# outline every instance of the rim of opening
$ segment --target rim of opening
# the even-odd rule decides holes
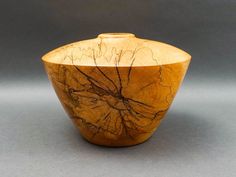
[[[135,35],[131,33],[120,33],[116,32],[118,33],[114,32],[116,33],[103,33],[98,35],[98,37],[103,38],[124,38],[135,37]]]

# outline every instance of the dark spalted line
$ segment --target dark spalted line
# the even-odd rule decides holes
[[[123,88],[121,76],[117,65],[119,63],[122,52],[121,51],[118,59],[118,63],[116,62],[116,67],[115,67],[119,82],[120,88],[118,88],[114,81],[110,78],[98,67],[94,53],[93,54],[95,64],[98,71],[115,87],[117,91],[119,90],[119,94],[114,93],[108,86],[101,82],[100,82],[84,72],[78,67],[75,65],[73,65],[78,72],[83,76],[84,76],[91,86],[88,90],[82,90],[89,93],[97,94],[100,97],[105,95],[109,95],[122,101],[126,108],[127,109],[120,109],[115,106],[111,105],[108,101],[102,99],[98,99],[105,103],[109,106],[111,110],[118,111],[119,115],[115,121],[115,128],[113,132],[109,130],[112,117],[110,116],[111,112],[108,112],[105,116],[98,119],[96,123],[102,120],[105,120],[105,124],[103,126],[107,125],[106,128],[99,126],[95,125],[91,122],[87,122],[86,119],[76,116],[72,117],[78,119],[84,124],[88,127],[96,129],[96,131],[92,137],[92,138],[101,131],[106,131],[112,134],[117,135],[117,122],[119,118],[121,120],[120,127],[124,127],[124,133],[133,140],[133,138],[128,131],[133,130],[140,132],[138,133],[143,133],[144,131],[139,129],[151,125],[153,120],[167,110],[162,110],[155,112],[156,111],[146,112],[140,112],[140,110],[135,110],[134,106],[130,105],[130,101],[137,106],[141,106],[145,109],[152,108],[154,107],[145,103],[129,98],[125,98],[122,94],[122,90]],[[136,121],[140,121],[142,118],[151,120],[149,124],[144,126],[138,125],[135,121],[129,120],[125,120],[124,116],[129,116],[133,117]],[[129,68],[128,73],[128,82],[129,82],[133,64],[135,60],[134,56],[135,52],[134,50],[132,57],[133,59]],[[82,97],[92,99],[96,98],[78,94],[78,97]],[[162,79],[161,75],[162,73],[162,68],[160,68],[160,75],[159,73],[160,81],[161,85]],[[78,93],[82,91],[74,89],[72,93]],[[150,83],[143,87],[143,89],[154,83]],[[64,83],[60,83],[66,85],[66,78],[64,78]],[[128,127],[127,125],[128,121],[132,127]],[[107,88],[105,90],[101,85],[101,84]],[[97,108],[95,104],[94,109]],[[79,81],[76,79],[77,83]],[[168,85],[164,87],[169,87]],[[74,104],[76,103],[71,103]]]
[[[99,68],[96,61],[96,57],[94,55],[94,49],[93,52],[93,56],[94,62],[96,67],[103,76],[107,79],[109,80],[107,81],[110,81],[117,91],[118,93],[118,88],[112,79],[109,78],[100,68],[100,66]]]

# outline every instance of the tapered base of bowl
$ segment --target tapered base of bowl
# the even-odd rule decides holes
[[[81,134],[84,139],[90,143],[93,144],[101,146],[112,147],[125,147],[132,146],[144,143],[145,142],[152,136],[152,134],[148,134],[145,136],[144,136],[141,138],[133,140],[129,140],[125,139],[121,140],[117,140],[101,139],[92,139],[88,137],[83,135],[84,134]]]
[[[138,139],[129,140],[127,139],[116,140],[104,139],[91,139],[91,138],[86,136],[82,134],[82,137],[87,141],[92,144],[99,145],[99,146],[116,147],[125,147],[132,146],[144,143],[146,141],[152,136],[152,134],[148,134]]]
[[[153,131],[147,133],[143,133],[137,134],[134,136],[129,135],[125,134],[118,136],[110,136],[110,135],[103,132],[101,133],[97,133],[93,134],[87,129],[85,129],[82,127],[79,128],[80,133],[83,138],[90,143],[93,144],[101,146],[114,147],[125,147],[132,146],[144,143],[146,141],[151,137],[160,124],[160,122]]]

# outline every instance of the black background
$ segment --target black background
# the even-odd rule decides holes
[[[98,33],[109,32],[130,32],[135,34],[139,37],[162,41],[176,46],[185,50],[191,54],[193,58],[188,76],[192,81],[194,76],[204,79],[208,77],[212,79],[219,79],[228,80],[235,75],[234,69],[236,64],[236,2],[235,0],[207,0],[203,1],[197,0],[147,0],[143,1],[131,0],[125,1],[103,0],[88,0],[84,1],[74,0],[41,0],[11,0],[0,2],[0,54],[1,52],[0,65],[1,79],[15,79],[13,78],[32,79],[36,78],[46,79],[40,59],[42,55],[51,50],[62,45],[76,41],[96,37]]]

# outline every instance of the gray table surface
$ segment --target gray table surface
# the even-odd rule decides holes
[[[84,177],[88,176],[93,177],[101,177],[105,176],[120,177],[128,176],[143,177],[159,176],[164,177],[181,177],[185,176],[198,177],[206,176],[235,177],[236,175],[236,85],[228,84],[221,85],[198,82],[194,84],[185,83],[179,92],[171,108],[162,124],[150,140],[143,144],[136,146],[125,148],[107,148],[93,145],[88,143],[81,138],[78,132],[74,127],[63,110],[54,92],[48,82],[15,82],[1,83],[0,92],[0,176],[5,177]]]

